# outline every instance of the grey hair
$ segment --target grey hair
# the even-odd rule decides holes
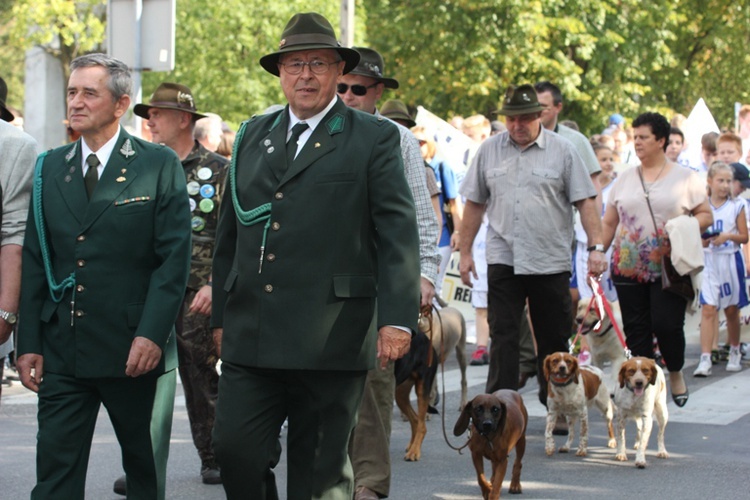
[[[108,55],[100,53],[91,53],[76,58],[71,62],[70,67],[71,72],[79,68],[86,67],[100,66],[106,69],[110,77],[107,86],[115,101],[119,100],[122,96],[131,94],[132,90],[132,80],[130,72],[126,64],[119,60]]]

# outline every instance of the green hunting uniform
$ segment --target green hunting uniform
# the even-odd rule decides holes
[[[242,126],[228,186],[236,185],[236,201],[229,188],[223,203],[213,267],[214,285],[212,326],[223,327],[222,368],[213,441],[228,498],[276,498],[271,467],[278,461],[278,432],[288,415],[288,498],[351,498],[353,480],[346,450],[368,369],[375,366],[377,328],[392,324],[416,330],[420,276],[418,235],[413,200],[404,176],[398,129],[387,120],[348,108],[338,97],[291,164],[287,166],[285,146],[289,129],[289,108],[253,118]]]
[[[190,217],[185,179],[179,160],[172,150],[137,139],[122,129],[90,200],[86,193],[82,172],[81,141],[52,150],[41,158],[41,198],[33,196],[23,253],[23,270],[18,356],[32,352],[43,356],[44,377],[39,390],[37,461],[37,483],[31,498],[83,499],[89,450],[100,403],[105,405],[123,451],[123,463],[127,476],[128,498],[148,499],[163,498],[177,359],[174,325],[186,287],[190,256]],[[164,351],[156,369],[135,379],[125,375],[126,362],[135,336],[148,337]],[[50,292],[38,230],[38,222],[43,220],[53,283],[71,285],[56,293]],[[34,207],[41,218],[34,218]]]

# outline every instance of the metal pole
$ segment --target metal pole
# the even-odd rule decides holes
[[[142,102],[142,84],[141,80],[142,64],[142,17],[143,7],[142,0],[135,0],[134,11],[135,9],[135,33],[134,48],[135,52],[133,74],[133,102],[138,103]],[[133,113],[133,120],[134,134],[138,137],[142,137],[141,130],[142,122],[141,118]]]
[[[344,47],[352,47],[354,44],[354,24],[355,4],[354,0],[341,0],[340,24],[341,42]]]

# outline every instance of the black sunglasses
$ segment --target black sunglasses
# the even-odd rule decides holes
[[[342,94],[346,94],[347,90],[351,89],[352,93],[357,96],[363,96],[367,94],[368,89],[372,88],[378,85],[379,81],[369,86],[360,85],[358,84],[350,85],[342,83],[338,83],[337,88],[337,93]]]

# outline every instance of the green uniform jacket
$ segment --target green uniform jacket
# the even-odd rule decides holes
[[[122,131],[90,201],[87,197],[83,179],[80,141],[50,151],[44,159],[42,171],[42,203],[53,273],[57,284],[75,272],[75,287],[66,291],[60,303],[53,301],[48,287],[33,209],[36,199],[32,197],[23,252],[22,279],[18,352],[43,354],[45,372],[81,377],[124,377],[127,359],[134,336],[145,336],[163,349],[162,361],[151,373],[158,374],[176,368],[176,348],[174,324],[184,294],[189,271],[191,248],[190,213],[184,173],[179,160],[172,150],[137,139]],[[75,305],[70,307],[74,289]],[[71,308],[74,323],[71,327]]]
[[[414,203],[403,172],[398,129],[387,120],[350,109],[338,97],[334,106],[315,129],[291,166],[287,169],[285,144],[288,127],[288,109],[252,118],[238,136],[229,183],[222,205],[213,264],[214,284],[212,326],[223,327],[222,360],[244,366],[283,369],[340,370],[364,370],[374,367],[378,326],[397,325],[415,330],[419,312],[419,246]],[[237,203],[245,212],[270,202],[270,219],[247,227],[237,220]],[[259,267],[264,230],[267,234],[261,272]],[[236,201],[231,189],[233,173],[236,180]]]

